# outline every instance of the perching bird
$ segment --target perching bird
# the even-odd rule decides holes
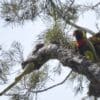
[[[80,30],[75,30],[73,34],[75,36],[77,43],[77,47],[80,54],[84,56],[88,59],[94,61],[98,60],[100,57],[100,33],[95,34],[95,35],[88,39],[87,40],[86,34],[87,33]]]

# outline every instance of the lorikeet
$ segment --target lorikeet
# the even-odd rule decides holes
[[[77,47],[80,54],[84,56],[88,59],[93,61],[99,59],[100,57],[100,33],[95,34],[95,35],[90,38],[87,39],[86,34],[87,33],[80,30],[75,30],[73,35],[75,36],[77,43]]]

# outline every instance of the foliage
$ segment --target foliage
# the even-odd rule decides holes
[[[48,68],[46,68],[46,65],[45,68],[39,71],[31,73],[30,76],[29,75],[27,76],[28,80],[27,80],[27,86],[28,86],[28,88],[30,88],[30,89],[38,89],[38,90],[44,87],[43,86],[45,85],[46,81],[48,79]],[[29,77],[29,78],[28,77]]]
[[[52,29],[50,29],[46,32],[45,41],[47,44],[48,42],[51,43],[64,44],[64,43],[66,40],[65,36],[64,35],[64,34],[60,28],[60,26],[56,25],[54,25]]]
[[[45,38],[44,36],[45,42],[46,44],[50,43],[54,43],[60,45],[64,47],[68,47],[71,46],[70,43],[71,38],[68,36],[69,35],[65,33],[64,30],[64,26],[60,25],[62,24],[58,22],[55,22],[55,26],[54,24],[52,28],[47,30],[45,33]]]
[[[89,82],[84,76],[74,72],[73,71],[69,78],[70,82],[72,82],[73,86],[73,88],[75,92],[76,95],[79,93],[85,92],[84,91],[86,87],[88,87]]]
[[[4,20],[5,18],[5,20],[8,24],[11,23],[15,23],[24,24],[22,23],[26,20],[30,20],[29,19],[33,20],[36,15],[37,11],[36,0],[9,0],[11,1],[6,0],[5,2],[5,0],[1,2],[1,16]]]
[[[45,1],[41,3],[42,8],[41,6],[41,8],[44,13],[45,13],[46,17],[52,17],[54,20],[61,19],[59,16],[58,11],[57,13],[57,9],[54,8],[53,1],[57,7],[59,7],[59,8],[61,11],[63,16],[66,17],[67,20],[74,21],[78,18],[77,14],[77,10],[78,10],[76,6],[73,5],[74,1],[75,0],[65,0],[67,1],[63,3],[63,2],[59,0],[51,1],[47,0],[43,0]],[[45,9],[42,9],[43,8]]]
[[[34,100],[31,98],[34,98],[34,94],[38,93],[34,91],[37,91],[44,88],[47,80],[48,80],[48,66],[46,65],[44,65],[44,68],[40,69],[42,70],[32,72],[31,74],[25,76],[22,80],[21,82],[20,80],[20,83],[12,89],[11,90],[10,92],[11,94],[8,93],[8,95],[10,95],[12,100],[18,100],[16,99],[21,100],[32,100],[30,99]]]
[[[11,46],[10,49],[5,51],[5,50],[2,49],[4,48],[1,49],[0,54],[0,72],[1,70],[0,75],[1,81],[0,79],[1,83],[2,81],[6,82],[7,80],[7,75],[11,74],[10,73],[10,68],[14,68],[12,67],[15,66],[17,64],[22,62],[23,60],[23,50],[21,44],[15,41],[14,41]]]
[[[47,19],[50,17],[54,19],[54,20],[59,19],[61,19],[58,14],[56,10],[57,9],[54,9],[53,5],[47,0],[41,0],[43,1],[39,0],[3,0],[1,3],[1,18],[3,18],[6,22],[7,24],[11,24],[10,23],[15,25],[16,23],[21,24],[25,24],[23,23],[27,20],[29,20],[33,21],[35,17],[39,16],[45,18],[47,17]],[[70,0],[65,3],[60,2],[60,0],[56,0],[58,1],[55,1],[55,3],[59,8],[63,14],[65,17],[66,15],[67,20],[69,20],[73,21],[77,19],[78,18],[77,14],[77,10],[78,10],[76,6],[73,6],[73,0],[71,2]]]
[[[48,18],[52,18],[54,22],[59,20],[62,21],[62,19],[64,20],[66,24],[70,25],[76,28],[81,28],[91,33],[95,33],[85,28],[81,27],[75,24],[75,23],[78,19],[81,15],[88,11],[93,11],[97,14],[100,15],[100,10],[99,12],[100,6],[100,2],[98,2],[95,4],[85,4],[79,5],[81,4],[76,3],[76,0],[66,0],[64,3],[60,0],[3,0],[1,3],[0,16],[3,20],[4,19],[7,24],[11,24],[10,23],[15,25],[16,23],[20,24],[24,24],[25,21],[29,20],[33,21],[36,17],[43,17],[43,18],[47,17],[46,20],[48,20]],[[14,42],[8,51],[3,50],[2,46],[0,46],[0,82],[6,82],[7,80],[7,74],[9,74],[9,69],[13,66],[19,63],[20,64],[23,60],[23,50],[21,44],[17,42]],[[40,89],[45,86],[44,85],[46,82],[48,78],[48,70],[45,68],[46,69],[38,72],[32,73],[31,74],[26,76],[25,79],[22,80],[22,84],[24,81],[25,85],[21,84],[15,91],[25,90],[25,93],[20,95],[21,94],[13,94],[12,99],[19,100],[27,100],[30,98],[25,98],[31,95],[31,93],[35,93],[33,91],[37,89]],[[62,30],[62,27],[57,23],[55,23],[52,28],[48,29],[46,33],[45,34],[45,41],[47,44],[50,43],[56,43],[60,45],[65,46],[70,43],[69,42],[68,38],[65,34],[64,30]],[[79,76],[73,74],[74,80],[77,79],[78,85],[78,86],[76,89],[77,92],[83,89],[82,82],[83,77]],[[58,71],[60,72],[59,69]],[[72,23],[73,21],[74,23]]]
[[[24,96],[26,95],[22,95],[22,96],[18,94],[13,94],[13,97],[12,95],[11,100],[29,100],[28,97],[28,95]]]

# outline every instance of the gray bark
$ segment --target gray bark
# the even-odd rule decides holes
[[[26,61],[23,61],[28,63],[24,66],[28,65],[30,63],[34,63],[34,67],[33,70],[37,69],[38,69],[46,62],[50,59],[54,59],[55,58],[59,60],[63,65],[72,69],[72,71],[76,72],[77,73],[81,74],[87,77],[87,78],[90,82],[89,86],[89,90],[88,95],[91,96],[91,95],[97,97],[99,97],[100,95],[100,68],[99,63],[96,62],[96,63],[90,61],[86,59],[80,55],[74,52],[74,50],[67,48],[61,47],[63,46],[58,46],[55,44],[51,44],[47,46],[45,46],[43,47],[38,50],[35,55],[32,55],[37,57],[31,57],[31,60],[27,59]],[[29,71],[27,70],[26,74],[30,73],[32,70],[32,68],[31,71],[27,72]],[[28,66],[25,68],[27,69],[31,69]]]

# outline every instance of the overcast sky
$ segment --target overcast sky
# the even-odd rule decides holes
[[[17,41],[21,42],[24,47],[24,51],[25,57],[25,59],[30,52],[32,48],[32,45],[36,45],[34,44],[34,40],[35,42],[36,40],[37,35],[41,33],[45,30],[47,25],[44,25],[47,23],[44,23],[44,22],[40,20],[36,20],[34,23],[30,22],[26,22],[24,26],[10,27],[12,26],[4,26],[3,21],[0,21],[1,25],[0,23],[0,44],[3,44],[4,48],[8,46],[14,41],[16,40]],[[80,99],[84,96],[83,95],[79,95],[75,96],[71,86],[69,82],[68,83],[58,87],[50,90],[46,92],[39,94],[39,96],[38,100],[82,100]],[[97,32],[96,28],[95,27],[95,23],[94,25],[96,18],[95,20],[95,15],[89,12],[84,16],[82,15],[78,22],[79,25],[86,27],[96,32]],[[0,97],[0,100],[8,100],[8,98],[2,97]],[[66,68],[64,68],[64,70],[69,70]],[[60,78],[63,79],[63,77]]]

